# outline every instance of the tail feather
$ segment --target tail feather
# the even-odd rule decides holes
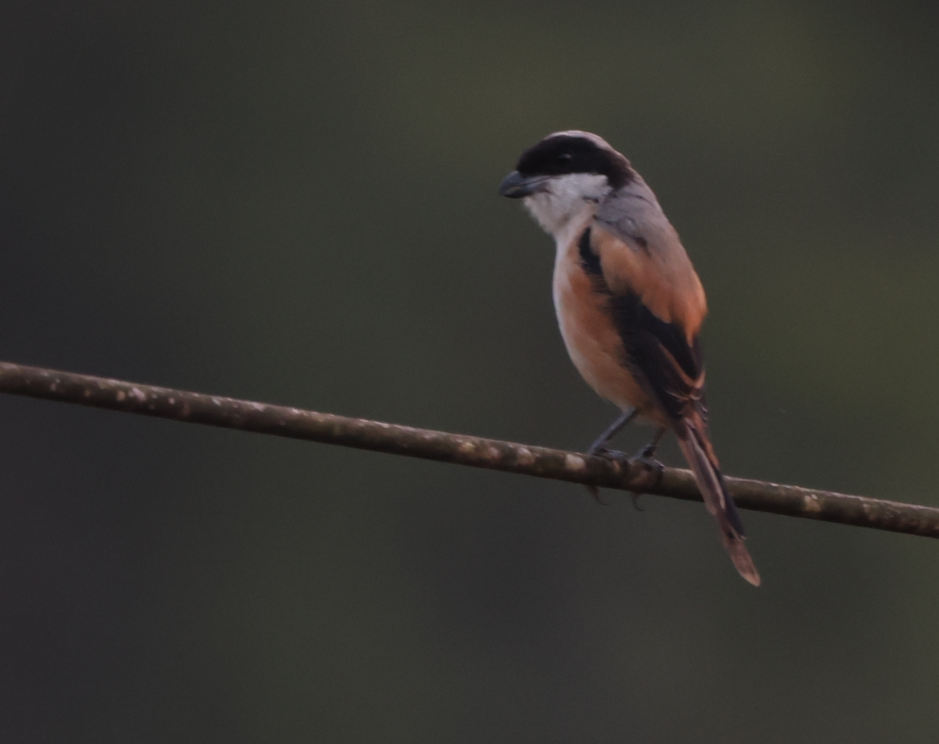
[[[732,500],[727,490],[711,449],[707,436],[690,422],[686,421],[685,431],[678,437],[680,446],[694,474],[708,511],[717,522],[723,544],[738,571],[745,580],[758,587],[762,581],[744,542],[745,537],[742,523]]]

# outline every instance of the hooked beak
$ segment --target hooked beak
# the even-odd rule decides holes
[[[537,176],[524,176],[517,171],[514,171],[507,175],[500,185],[499,190],[499,194],[505,197],[515,199],[524,197],[547,190],[550,177],[541,175]]]

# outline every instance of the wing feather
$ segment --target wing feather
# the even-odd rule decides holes
[[[605,221],[584,232],[579,242],[581,262],[597,290],[607,294],[610,316],[622,343],[626,365],[676,433],[680,446],[694,473],[707,509],[717,523],[723,543],[740,575],[756,586],[761,579],[744,544],[745,535],[742,523],[724,482],[708,433],[703,354],[698,334],[706,309],[701,285],[674,230],[665,222],[670,230],[643,230],[644,223],[618,201],[621,214],[614,233]],[[658,203],[645,203],[661,212]],[[628,239],[623,238],[623,231],[628,228]],[[658,262],[665,261],[665,270]],[[664,243],[651,241],[666,239]]]

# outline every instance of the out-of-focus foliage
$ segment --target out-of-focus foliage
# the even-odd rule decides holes
[[[715,442],[728,473],[925,503],[939,504],[939,290],[939,15],[934,4],[805,2],[471,3],[138,2],[9,0],[0,13],[0,358],[546,445],[581,448],[616,414],[579,381],[557,336],[550,299],[551,241],[494,189],[524,147],[558,128],[595,130],[631,157],[679,229],[709,291],[708,370]],[[754,591],[735,575],[701,507],[646,498],[641,513],[618,495],[606,509],[568,485],[6,398],[0,407],[0,723],[3,741],[185,742],[326,741],[933,742],[939,725],[938,546],[926,540],[745,513],[764,587]],[[623,446],[639,447],[645,432],[631,432]]]

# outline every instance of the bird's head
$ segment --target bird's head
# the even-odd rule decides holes
[[[586,212],[592,213],[603,198],[637,178],[628,160],[597,135],[580,131],[565,131],[551,134],[525,151],[521,156],[514,171],[504,178],[498,193],[508,198],[520,198],[546,231],[556,234],[569,223]]]

